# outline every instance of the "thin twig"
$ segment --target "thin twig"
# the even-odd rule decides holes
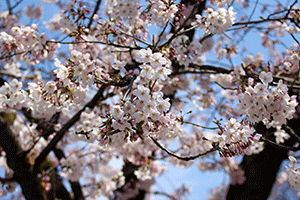
[[[273,141],[266,138],[261,138],[260,140],[268,143],[273,145],[274,146],[279,148],[293,151],[297,151],[300,150],[300,147],[291,147],[280,144],[277,143]]]
[[[209,127],[196,124],[191,122],[185,121],[179,121],[183,123],[192,125],[198,127],[206,129],[215,130],[220,128],[218,127]]]
[[[186,161],[195,160],[195,159],[208,154],[213,152],[219,149],[219,147],[215,147],[206,152],[197,154],[198,155],[190,156],[181,156],[177,155],[164,147],[154,138],[151,136],[149,136],[152,140],[157,146],[168,154],[178,159]]]
[[[9,14],[11,14],[11,10],[12,10],[10,2],[10,0],[6,0],[7,5],[9,12]]]
[[[248,23],[251,19],[257,7],[259,0],[256,0],[256,2],[251,14],[250,15],[248,21]]]
[[[181,25],[177,30],[175,30],[174,34],[170,37],[168,41],[167,41],[163,44],[158,47],[160,49],[165,46],[171,43],[173,39],[177,37],[181,30],[185,28],[187,23],[191,18],[192,17],[194,16],[196,10],[198,9],[199,3],[196,3],[193,8],[190,14]]]
[[[99,101],[102,101],[107,98],[103,95],[103,94],[106,88],[111,85],[116,85],[122,87],[124,87],[130,84],[130,79],[125,79],[125,81],[117,82],[110,82],[106,84],[102,84],[98,91],[92,99],[79,111],[67,122],[64,125],[57,133],[47,146],[46,146],[36,159],[35,162],[35,166],[34,164],[33,170],[34,174],[39,172],[39,168],[41,164],[46,158],[50,152],[54,149],[58,143],[64,136],[73,125],[80,119],[81,113],[85,111],[86,107],[87,108],[93,109],[96,105],[97,106]]]
[[[291,36],[298,45],[299,47],[300,45],[300,43],[293,34],[290,33]]]
[[[157,40],[155,44],[154,45],[153,50],[155,50],[158,44],[161,39],[161,38],[165,31],[169,23],[169,20],[165,25],[163,29],[159,35]]]
[[[170,199],[174,200],[178,199],[174,197],[173,196],[166,193],[164,192],[156,191],[152,193],[155,195],[162,195],[168,197]]]
[[[283,126],[282,124],[282,129],[289,135],[299,143],[300,143],[300,138],[288,125],[284,124]]]
[[[128,46],[112,43],[97,41],[74,41],[68,42],[54,41],[48,40],[47,42],[53,43],[68,44],[72,44],[87,43],[93,43],[100,44],[109,45],[122,48],[135,49],[141,49],[140,47],[136,47]]]
[[[299,1],[297,0],[294,1],[294,2],[289,8],[285,17],[287,18],[291,11],[293,6],[297,4],[296,3]]]
[[[124,95],[123,99],[125,102],[125,100],[127,96],[130,92],[132,89],[133,83],[137,77],[136,75],[132,77],[131,76],[131,80],[127,90],[125,94]]]
[[[290,20],[290,21],[294,19],[282,17],[278,17],[278,18],[265,19],[253,21],[245,22],[238,22],[233,24],[232,26],[238,26],[252,24],[258,24],[267,22],[276,21],[286,20]]]
[[[90,19],[89,24],[88,23],[87,27],[89,30],[93,22],[93,18],[95,14],[97,14],[98,11],[101,3],[101,0],[98,0],[92,15]]]

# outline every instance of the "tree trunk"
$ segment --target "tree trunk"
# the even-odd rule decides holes
[[[42,200],[46,198],[43,195],[39,181],[36,175],[30,170],[30,166],[26,160],[26,156],[24,151],[21,148],[15,137],[11,131],[6,121],[1,117],[0,120],[0,145],[6,153],[7,163],[8,165],[14,172],[13,178],[20,184],[24,197],[29,200],[36,199]]]

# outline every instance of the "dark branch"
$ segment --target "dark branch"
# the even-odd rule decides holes
[[[98,91],[92,100],[88,103],[70,119],[61,129],[55,136],[47,146],[40,154],[35,160],[34,171],[36,174],[39,170],[39,167],[40,165],[48,155],[56,146],[61,139],[62,139],[65,134],[69,129],[71,127],[77,122],[80,118],[81,113],[87,108],[93,109],[97,104],[97,103],[103,99],[103,93],[106,88],[109,85],[103,84],[99,89]]]
[[[293,147],[287,146],[280,144],[277,143],[269,139],[265,138],[261,138],[261,142],[262,141],[266,142],[274,146],[275,148],[288,150],[295,151],[296,151],[300,150],[300,147]]]
[[[206,152],[197,154],[198,155],[190,156],[179,156],[162,146],[158,141],[151,136],[149,136],[152,140],[157,146],[168,154],[178,159],[186,161],[195,160],[195,159],[208,154],[213,152],[219,149],[217,148],[219,147],[215,147]]]
[[[74,182],[70,181],[71,188],[73,192],[74,196],[74,200],[84,200],[84,197],[80,183],[78,181]]]
[[[102,0],[98,0],[92,15],[88,24],[87,27],[87,28],[91,29],[90,28],[93,22],[93,18],[95,14],[97,14],[98,11],[100,7],[101,1]]]
[[[224,68],[211,65],[199,65],[192,63],[188,66],[191,68],[192,68],[200,70],[207,70],[207,72],[212,71],[210,72],[220,73],[229,74],[233,71],[225,68]]]
[[[282,124],[282,129],[296,141],[299,143],[300,143],[300,138],[290,127],[285,124],[283,126]]]
[[[55,149],[59,141],[63,138],[66,133],[80,118],[81,113],[85,111],[86,108],[90,108],[92,110],[99,102],[107,98],[103,96],[103,94],[105,90],[108,86],[113,85],[117,86],[124,87],[130,84],[133,78],[134,79],[135,77],[136,76],[125,79],[124,81],[116,82],[110,82],[102,85],[91,101],[88,103],[70,119],[57,133],[53,139],[51,141],[40,154],[36,159],[35,162],[34,168],[33,172],[38,173],[40,164],[44,161],[50,152]]]
[[[37,177],[30,169],[31,167],[27,161],[23,151],[20,145],[12,132],[9,127],[8,123],[0,116],[0,145],[6,153],[7,164],[14,172],[13,178],[19,183],[22,189],[23,196],[27,199],[38,199],[42,200],[45,199],[43,195],[41,186]]]

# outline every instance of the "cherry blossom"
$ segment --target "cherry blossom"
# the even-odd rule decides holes
[[[256,122],[261,121],[269,127],[273,126],[274,127],[280,126],[285,123],[286,123],[286,119],[290,119],[295,111],[295,108],[297,104],[295,96],[290,97],[287,93],[287,87],[283,83],[281,79],[278,83],[278,86],[275,88],[269,88],[268,84],[272,79],[272,75],[269,73],[262,72],[259,77],[263,83],[257,83],[254,87],[250,86],[246,87],[245,93],[240,93],[241,99],[240,103],[238,105],[240,113],[247,113],[248,117],[251,122]]]
[[[287,168],[286,170],[289,177],[289,179],[288,180],[291,185],[294,186],[294,187],[297,191],[300,190],[299,183],[299,171],[297,167],[298,162],[297,161],[294,156],[289,156],[290,163],[289,163]]]
[[[206,16],[204,17],[199,16],[201,15],[196,15],[197,19],[197,23],[194,23],[194,25],[198,25],[201,27],[205,27],[205,33],[209,34],[210,33],[215,33],[219,35],[224,31],[228,29],[233,24],[235,19],[236,19],[235,12],[233,11],[233,7],[229,7],[228,11],[224,8],[220,8],[216,11],[215,12],[212,8],[208,8],[205,12],[206,12]]]
[[[201,171],[217,171],[229,175],[228,186],[223,185],[212,191],[211,199],[223,199],[237,187],[247,187],[257,180],[265,181],[262,177],[249,179],[249,174],[255,176],[262,173],[249,173],[247,166],[257,162],[263,162],[257,170],[273,163],[260,160],[262,156],[273,157],[272,152],[280,151],[280,163],[289,156],[290,162],[279,179],[281,184],[287,181],[298,191],[300,187],[297,156],[300,140],[298,135],[299,107],[299,42],[297,38],[299,31],[299,6],[292,2],[284,6],[278,1],[270,5],[259,3],[253,7],[248,1],[211,0],[207,1],[167,1],[163,0],[143,1],[107,0],[103,2],[43,0],[43,4],[29,5],[21,1],[6,1],[7,10],[0,13],[0,137],[0,165],[4,172],[1,181],[0,196],[30,199],[61,198],[58,191],[72,199],[96,199],[100,198],[117,199],[155,199],[159,194],[171,199],[185,199],[192,191],[186,183],[170,191],[156,191],[155,186],[157,179],[168,172],[169,167],[187,168],[194,165]],[[48,13],[45,3],[61,10],[45,23],[43,15]],[[241,163],[236,160],[234,156],[244,156]]]

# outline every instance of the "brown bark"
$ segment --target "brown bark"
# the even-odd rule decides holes
[[[1,117],[0,120],[0,145],[6,153],[7,163],[10,168],[15,172],[13,176],[15,180],[19,183],[23,194],[26,199],[38,199],[42,200],[45,199],[38,179],[36,175],[32,172],[31,167],[27,161],[25,152],[21,148],[15,137],[9,127],[8,123]]]

